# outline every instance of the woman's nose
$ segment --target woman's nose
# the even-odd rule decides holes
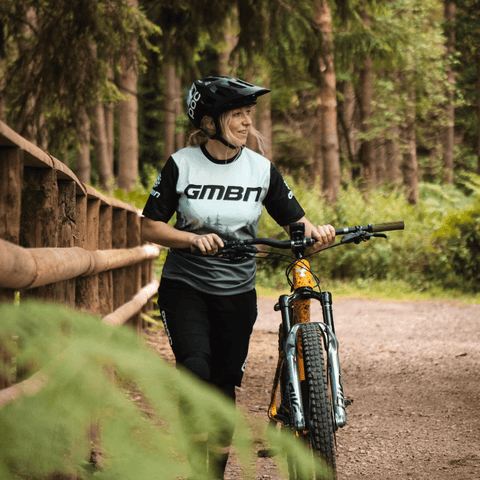
[[[251,115],[245,114],[243,116],[243,124],[248,125],[252,124],[252,120],[250,116]]]

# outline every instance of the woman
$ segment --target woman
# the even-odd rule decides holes
[[[153,188],[144,210],[143,239],[170,248],[163,270],[158,301],[164,324],[177,362],[205,381],[216,386],[235,402],[235,387],[240,386],[251,333],[257,316],[255,284],[255,260],[247,259],[234,263],[224,259],[210,256],[223,246],[223,240],[237,238],[251,238],[256,236],[260,216],[264,205],[272,217],[288,232],[288,225],[295,222],[305,223],[307,237],[317,238],[315,249],[326,247],[335,241],[335,229],[329,225],[315,227],[305,218],[303,210],[276,168],[264,157],[245,147],[249,133],[253,134],[261,147],[262,139],[252,125],[252,113],[258,97],[267,94],[268,90],[235,78],[223,77],[207,77],[193,82],[187,100],[187,114],[197,130],[190,139],[191,145],[173,154],[166,163]],[[223,479],[233,429],[228,429],[210,452],[210,476]],[[174,228],[167,223],[176,211],[178,217]],[[207,448],[205,440],[196,447]]]

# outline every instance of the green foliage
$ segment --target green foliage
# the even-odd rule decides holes
[[[0,4],[0,13],[3,25],[1,42],[4,47],[4,75],[6,82],[4,93],[7,103],[8,122],[23,136],[35,127],[43,134],[54,132],[49,139],[49,149],[59,149],[76,138],[76,121],[80,107],[90,107],[98,101],[113,101],[124,98],[111,78],[112,73],[120,69],[120,57],[131,39],[135,39],[144,50],[157,48],[148,42],[148,36],[160,31],[141,11],[128,5],[124,0],[68,2],[62,1],[30,0],[19,2],[12,0],[3,0]],[[140,65],[144,57],[140,55]]]
[[[61,307],[21,301],[21,305],[0,305],[0,337],[2,348],[14,357],[16,370],[40,371],[47,382],[37,393],[20,398],[0,409],[0,479],[5,480],[40,480],[53,473],[78,474],[82,479],[151,480],[161,478],[167,480],[189,475],[186,456],[191,446],[188,440],[192,434],[205,431],[213,437],[227,424],[237,421],[234,446],[245,471],[245,478],[252,478],[252,435],[244,417],[236,412],[232,404],[187,374],[168,365],[145,346],[137,335],[126,327],[110,327],[96,318]],[[293,438],[272,432],[269,440],[261,438],[277,449],[296,449],[301,459],[304,454],[298,445],[292,444]],[[130,400],[125,388],[130,385],[140,392],[150,414],[146,415]],[[92,423],[99,424],[99,436],[91,446],[85,434]],[[188,419],[179,415],[179,401],[192,405]],[[106,373],[113,366],[119,373],[117,382],[107,381]],[[92,446],[99,459],[94,465],[87,462]],[[0,369],[10,368],[0,356]],[[265,430],[257,424],[256,429]]]
[[[354,281],[391,280],[401,280],[420,290],[427,290],[431,287],[455,288],[465,292],[480,292],[480,177],[472,174],[465,177],[458,186],[441,186],[423,183],[419,185],[420,199],[416,206],[409,205],[401,190],[390,190],[385,187],[374,190],[365,195],[352,185],[343,188],[334,207],[325,204],[318,189],[309,187],[303,184],[291,185],[294,192],[307,213],[307,217],[316,225],[330,223],[337,228],[405,220],[405,231],[387,232],[388,239],[374,239],[359,245],[351,244],[321,252],[309,258],[315,273],[322,278],[321,287],[328,288],[328,280]],[[276,261],[271,263],[259,260],[258,284],[273,288],[286,286],[283,271],[285,263]],[[277,235],[280,228],[265,213],[260,221],[259,237]]]
[[[435,277],[442,271],[442,284],[448,288],[461,288],[465,291],[480,292],[480,177],[469,173],[462,182],[463,188],[470,192],[468,198],[469,204],[446,216],[443,224],[435,233],[435,246],[439,253],[436,258],[437,262],[431,265],[431,275]]]
[[[307,177],[307,171],[310,160],[313,156],[315,147],[313,139],[305,136],[286,125],[278,125],[274,127],[273,148],[275,163],[279,169],[294,172],[296,176],[296,180],[299,180],[298,176],[303,177]]]
[[[351,30],[336,37],[336,51],[340,52],[336,60],[337,72],[344,77],[346,72],[351,72],[352,64],[359,70],[363,69],[366,55],[371,55],[374,73],[372,77],[373,94],[372,113],[369,123],[370,127],[367,133],[362,132],[358,137],[368,141],[377,138],[392,138],[392,128],[405,125],[411,111],[415,111],[417,143],[429,149],[440,144],[439,129],[447,124],[444,108],[448,101],[447,93],[451,87],[447,81],[446,74],[447,62],[445,58],[444,41],[439,12],[439,3],[435,0],[397,0],[372,11],[372,25],[369,30],[363,24],[353,23]],[[358,87],[359,81],[358,77],[352,76],[353,83]],[[395,140],[399,141],[401,150],[403,139],[399,134]],[[408,94],[412,89],[416,92],[414,97]]]
[[[478,131],[479,119],[476,111],[477,107],[479,94],[478,85],[480,71],[479,67],[478,52],[478,39],[480,35],[480,25],[478,21],[478,13],[473,15],[472,12],[478,12],[480,8],[480,2],[477,0],[456,0],[455,29],[455,46],[456,50],[459,54],[459,58],[454,67],[456,74],[456,81],[459,92],[460,90],[465,101],[455,112],[455,118],[456,126],[464,132],[465,136],[462,143],[467,144],[471,149],[476,149],[478,142]]]
[[[117,188],[111,193],[103,191],[99,185],[95,185],[95,188],[106,195],[110,195],[117,199],[134,206],[140,210],[143,210],[150,194],[150,192],[157,178],[159,172],[155,168],[153,165],[145,164],[141,173],[140,178],[137,178],[136,184],[134,189],[128,192],[121,189]]]

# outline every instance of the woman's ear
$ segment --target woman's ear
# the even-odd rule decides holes
[[[212,135],[216,133],[216,129],[214,121],[212,117],[206,116],[204,117],[203,118],[201,124],[202,128],[206,129]]]

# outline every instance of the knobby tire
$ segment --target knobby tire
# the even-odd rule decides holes
[[[303,351],[305,374],[305,381],[302,386],[303,401],[306,420],[307,433],[300,436],[311,452],[319,457],[332,469],[325,477],[325,472],[314,472],[312,467],[311,474],[306,477],[301,475],[300,471],[306,469],[298,467],[297,462],[291,455],[287,455],[290,480],[325,479],[335,479],[335,439],[332,416],[332,407],[328,390],[327,375],[324,356],[323,340],[317,325],[305,323],[300,330]]]

